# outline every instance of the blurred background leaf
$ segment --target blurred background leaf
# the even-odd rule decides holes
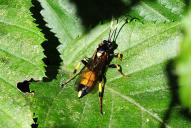
[[[41,80],[44,75],[44,65],[41,59],[44,57],[43,50],[40,44],[45,40],[43,36],[40,31],[33,22],[34,20],[31,15],[29,9],[32,5],[30,0],[0,0],[0,70],[1,68],[0,75],[0,105],[0,127],[13,128],[26,128],[30,127],[33,122],[32,117],[32,113],[29,108],[29,105],[25,99],[24,94],[20,92],[17,88],[17,83],[25,80],[29,80],[32,78],[36,80]]]
[[[181,44],[180,54],[177,60],[176,65],[176,71],[179,77],[179,87],[180,99],[184,107],[189,109],[190,112],[191,110],[191,75],[191,21],[191,6],[189,5],[188,5],[189,7],[189,11],[188,9],[187,16],[184,18],[183,23],[183,30],[184,36],[183,40]]]
[[[57,79],[47,83],[41,82],[31,84],[30,88],[35,94],[29,98],[31,102],[31,108],[38,118],[39,127],[68,127],[66,128],[75,127],[141,127],[191,127],[190,120],[185,117],[184,113],[181,113],[182,108],[176,103],[171,108],[171,101],[177,102],[173,94],[173,87],[168,80],[168,67],[170,60],[176,58],[179,47],[179,44],[182,38],[181,29],[181,20],[184,8],[184,2],[180,0],[172,1],[173,0],[145,1],[139,1],[118,16],[123,18],[127,14],[140,19],[132,21],[125,26],[120,33],[117,42],[119,46],[116,52],[124,53],[124,61],[115,60],[111,63],[118,63],[122,65],[123,70],[127,77],[122,77],[116,70],[109,70],[107,73],[107,80],[104,98],[104,114],[102,117],[99,112],[99,102],[97,93],[90,94],[81,99],[77,99],[77,92],[74,91],[74,80],[62,89],[60,87],[61,83],[69,78],[69,74],[73,71],[75,65],[86,56],[91,57],[98,44],[103,40],[108,38],[110,23],[107,17],[103,17],[103,22],[96,23],[92,24],[93,28],[86,31],[87,29],[83,17],[78,13],[79,4],[68,0],[46,0],[48,1],[39,0],[43,9],[41,13],[43,15],[48,27],[50,27],[62,44],[57,48],[60,51],[63,62],[59,73]],[[128,5],[128,1],[124,0],[123,3]],[[102,15],[98,13],[97,15]]]

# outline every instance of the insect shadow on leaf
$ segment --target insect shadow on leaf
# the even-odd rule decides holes
[[[39,118],[35,117],[35,113],[33,113],[33,119],[34,123],[30,126],[33,128],[38,128],[38,122],[37,124],[38,119]]]
[[[21,91],[25,93],[28,92],[30,92],[29,86],[30,82],[36,82],[32,79],[31,79],[28,81],[26,80],[22,82],[17,83],[17,88]]]

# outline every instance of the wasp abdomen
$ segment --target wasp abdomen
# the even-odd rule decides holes
[[[79,84],[78,93],[78,97],[80,98],[87,94],[91,88],[95,85],[96,80],[96,76],[94,72],[89,70],[88,71],[84,71],[82,74],[81,79]]]
[[[96,79],[95,74],[93,71],[87,71],[83,73],[82,76],[80,83],[81,84],[85,86],[91,87],[91,85],[92,87]]]

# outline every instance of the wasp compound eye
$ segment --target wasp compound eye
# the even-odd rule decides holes
[[[104,44],[108,42],[107,40],[103,40],[103,42]]]
[[[114,50],[115,49],[119,46],[115,43],[113,43]]]

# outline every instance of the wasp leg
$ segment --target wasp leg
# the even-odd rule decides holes
[[[86,67],[88,63],[89,63],[90,59],[91,58],[85,58],[82,60],[81,61]],[[79,62],[75,67],[74,72],[73,70],[73,75],[74,73],[75,75],[80,67],[81,63]]]
[[[72,77],[63,83],[61,86],[61,87],[64,87],[64,85],[68,84],[71,81],[76,78],[87,65],[90,62],[91,58],[84,58],[83,60],[80,61],[82,62],[85,66],[80,70],[80,72],[77,73],[78,69],[79,69],[81,64],[80,62],[75,66],[75,69],[74,69],[73,74],[75,76]],[[77,73],[77,74],[76,74]]]
[[[123,54],[119,53],[115,53],[114,56],[115,57],[121,60],[121,62],[123,58]]]
[[[105,75],[100,83],[99,81],[98,89],[99,91],[99,96],[100,108],[100,112],[103,116],[103,100],[104,88],[106,81]]]
[[[67,84],[78,76],[82,71],[85,67],[85,66],[79,71],[81,72],[79,72],[72,77],[66,81],[61,85],[62,88]]]
[[[86,58],[88,57],[85,58],[82,60],[81,61],[86,67],[87,65],[90,61],[91,58]]]
[[[112,68],[117,68],[118,71],[124,76],[126,75],[122,72],[122,68],[121,65],[117,64],[110,64],[109,67]]]
[[[81,63],[79,62],[75,67],[73,73],[74,74],[76,74],[78,69],[80,68]]]

